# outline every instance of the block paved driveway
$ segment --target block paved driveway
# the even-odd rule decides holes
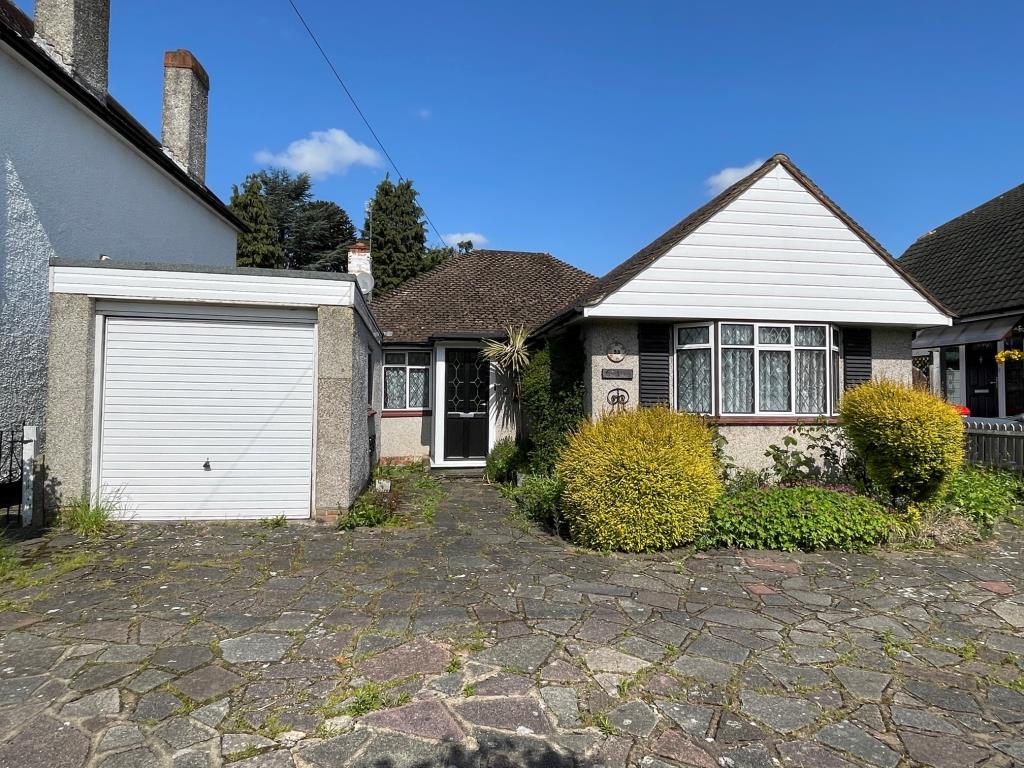
[[[479,481],[454,480],[432,527],[344,533],[301,524],[267,531],[254,524],[129,526],[123,534],[92,545],[58,538],[38,558],[78,557],[84,565],[49,583],[4,589],[0,599],[20,601],[25,612],[0,612],[0,768],[142,767],[202,768],[231,762],[239,768],[378,766],[735,766],[1007,766],[1024,760],[1024,695],[1019,688],[1024,654],[1024,578],[1019,530],[1009,527],[971,555],[888,553],[881,557],[843,554],[676,553],[668,557],[616,557],[578,551],[551,537],[509,525],[507,503]],[[361,689],[364,710],[385,701],[389,707],[351,718],[348,689]]]

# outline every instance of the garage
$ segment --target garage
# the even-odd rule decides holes
[[[316,353],[315,312],[276,316],[272,311],[241,308],[174,311],[166,307],[150,316],[121,316],[115,311],[105,315],[102,325],[102,365],[97,480],[103,494],[115,500],[120,515],[135,520],[293,518],[310,518],[312,492]]]

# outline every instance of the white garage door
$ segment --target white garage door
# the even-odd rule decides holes
[[[225,519],[309,516],[312,473],[315,338],[313,324],[174,318],[108,318],[105,327],[100,456],[100,486],[106,494],[119,497],[124,516],[135,519]]]

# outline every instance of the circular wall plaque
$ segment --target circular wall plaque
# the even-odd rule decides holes
[[[612,341],[608,346],[606,355],[610,362],[615,363],[621,363],[625,357],[625,349],[623,344],[618,341]]]

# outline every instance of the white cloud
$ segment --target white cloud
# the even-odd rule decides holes
[[[467,240],[472,241],[475,249],[485,245],[489,242],[487,237],[480,233],[476,232],[462,232],[460,233],[451,233],[443,235],[443,240],[447,246],[455,247],[459,243]]]
[[[717,195],[733,184],[751,173],[764,163],[764,159],[756,159],[746,165],[739,167],[728,167],[709,177],[705,181],[705,183],[708,193],[712,195]]]
[[[262,150],[256,153],[255,159],[258,163],[283,167],[294,172],[304,172],[315,178],[322,178],[330,175],[346,173],[351,166],[360,165],[376,168],[382,164],[380,155],[372,148],[355,140],[342,129],[333,128],[326,131],[312,131],[309,137],[291,142],[283,152],[278,153]]]

